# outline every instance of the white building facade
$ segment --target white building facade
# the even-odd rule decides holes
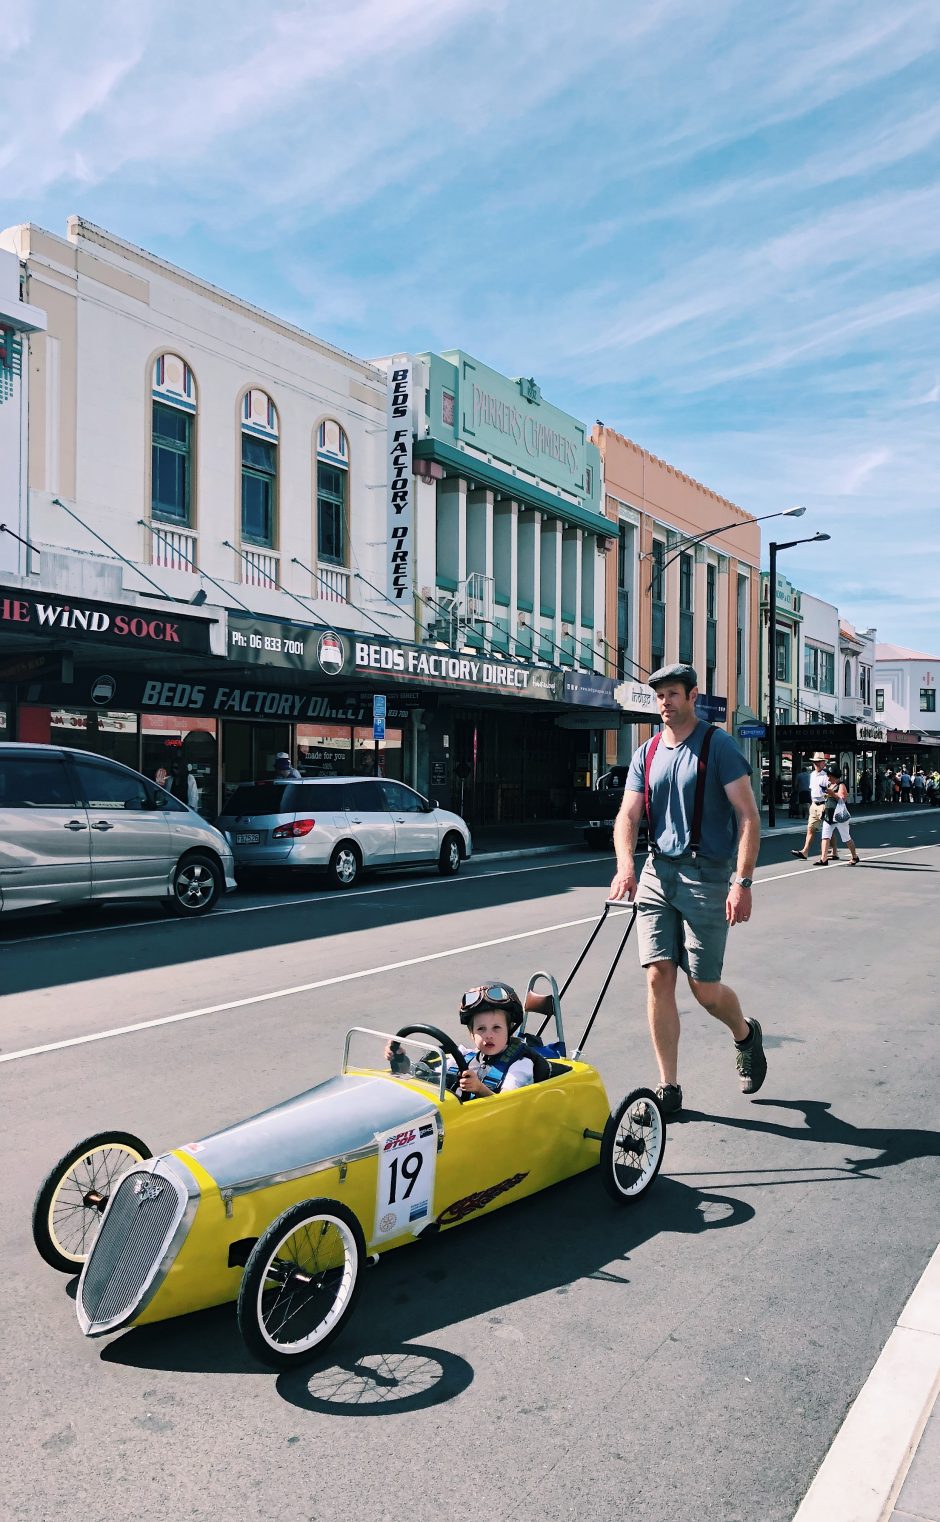
[[[937,695],[940,684],[940,658],[891,644],[877,644],[873,681],[875,718],[893,730],[940,739],[940,700]]]

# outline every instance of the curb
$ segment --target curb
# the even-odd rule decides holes
[[[794,1517],[795,1522],[882,1522],[888,1518],[903,1484],[940,1391],[940,1250],[938,1246],[906,1305],[877,1362],[848,1413],[830,1449]]]
[[[568,844],[532,846],[473,853],[471,862],[488,861],[554,854],[574,853],[591,849],[578,839]],[[891,810],[875,814],[856,814],[851,821],[857,825],[888,821],[901,817],[914,817],[935,812],[935,807],[911,808]],[[772,832],[768,829],[766,819],[762,813],[761,820],[761,843],[786,835],[805,835],[806,821],[796,821],[775,827]]]

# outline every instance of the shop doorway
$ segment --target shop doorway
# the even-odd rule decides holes
[[[285,723],[252,723],[226,719],[222,724],[222,740],[223,800],[234,788],[242,783],[269,780],[274,776],[274,760],[279,751],[291,753],[291,727]]]

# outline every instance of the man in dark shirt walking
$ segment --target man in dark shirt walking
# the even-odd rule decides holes
[[[743,1093],[755,1094],[764,1082],[767,1067],[759,1021],[745,1018],[734,990],[720,981],[728,927],[748,922],[752,908],[752,877],[759,849],[760,820],[750,781],[750,766],[727,731],[712,728],[696,717],[697,677],[693,667],[682,663],[660,669],[648,679],[658,698],[663,730],[634,754],[614,832],[617,866],[609,896],[636,902],[639,954],[647,975],[649,1024],[662,1082],[657,1092],[664,1114],[676,1114],[682,1107],[682,1090],[678,1083],[679,1017],[676,996],[677,972],[682,967],[696,1001],[728,1028],[736,1044],[736,1063]],[[651,850],[638,882],[634,862],[638,826],[646,812]],[[737,845],[736,871],[729,884],[730,866]]]

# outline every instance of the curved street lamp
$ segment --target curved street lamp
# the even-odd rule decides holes
[[[650,593],[655,582],[676,559],[688,549],[697,545],[720,533],[745,526],[740,519],[734,522],[718,526],[701,534],[680,540],[679,544],[674,546],[669,556],[653,576],[647,588],[647,594]],[[747,520],[754,523],[758,523],[781,516],[796,517],[802,516],[806,510],[804,506],[795,506]],[[651,558],[651,552],[645,552],[639,559]]]
[[[800,544],[827,541],[832,537],[827,533],[817,532],[813,537],[785,542],[769,542],[768,619],[768,692],[769,702],[767,755],[768,759],[768,828],[776,828],[776,575],[776,562],[778,553]]]

